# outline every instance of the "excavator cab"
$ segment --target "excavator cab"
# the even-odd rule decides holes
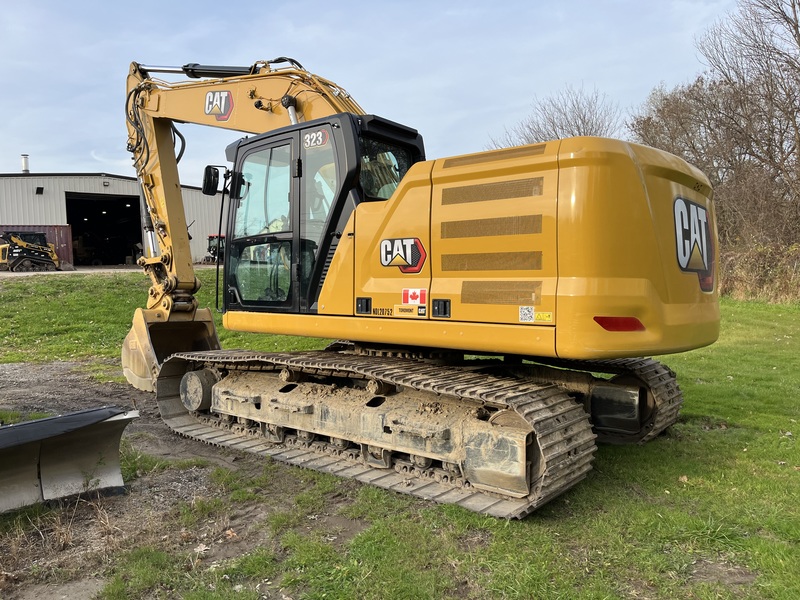
[[[412,164],[425,160],[423,139],[416,130],[377,116],[340,113],[241,140],[228,146],[226,156],[235,165],[230,177],[230,206],[224,254],[225,283],[223,309],[243,314],[264,313],[317,314],[318,298],[343,231],[355,207],[362,202],[388,200]],[[170,355],[184,351],[215,350],[220,348],[211,310],[198,307],[193,295],[200,286],[196,279],[184,275],[185,297],[180,289],[171,291],[165,308],[151,300],[148,309],[137,309],[122,349],[123,370],[127,380],[140,389],[153,391],[160,367]],[[139,261],[145,266],[159,289],[168,290],[172,284],[162,257]],[[218,188],[219,174],[213,166],[204,172],[203,192],[213,196]],[[183,229],[179,226],[172,228],[173,236]]]
[[[228,158],[234,165],[230,194],[233,202],[229,217],[225,262],[226,282],[224,305],[226,310],[255,312],[316,313],[319,294],[332,258],[351,213],[360,202],[388,199],[412,164],[425,159],[422,137],[414,130],[379,117],[340,114],[236,142],[228,148]]]

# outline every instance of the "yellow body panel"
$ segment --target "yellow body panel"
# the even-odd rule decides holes
[[[433,173],[432,221],[431,228],[436,258],[433,262],[432,298],[452,298],[454,319],[473,322],[553,326],[556,308],[555,298],[557,277],[556,234],[558,180],[557,141],[549,145],[555,151],[547,152],[545,144],[522,147],[436,161]],[[531,321],[520,321],[521,310],[526,315],[531,315]]]
[[[431,262],[426,255],[417,273],[402,273],[400,266],[405,266],[404,256],[408,245],[397,240],[419,239],[424,248],[430,248],[430,175],[431,161],[415,164],[408,172],[390,201],[360,203],[355,212],[355,296],[372,298],[372,315],[383,317],[400,317],[404,315],[394,307],[402,304],[402,290],[410,288],[417,289],[429,289],[431,280]],[[382,266],[381,261],[382,243],[399,266]],[[330,283],[326,282],[323,289],[327,289]],[[419,312],[415,311],[412,317],[417,317]],[[349,314],[353,314],[353,303]],[[336,289],[335,281],[331,281]]]
[[[709,344],[718,339],[719,311],[716,289],[706,294],[699,289],[697,273],[683,272],[678,268],[673,208],[676,198],[684,198],[707,207],[714,221],[708,181],[700,172],[676,157],[645,147],[597,138],[573,138],[562,141],[560,150],[559,221],[559,269],[557,355],[570,357],[617,356],[677,352]],[[636,316],[645,327],[645,331],[625,332],[606,332],[593,319],[597,316]]]
[[[329,285],[324,287],[320,294],[318,302],[320,313],[339,315],[348,315],[353,314],[354,266],[355,241],[354,237],[355,221],[354,215],[351,215],[341,237],[335,254],[328,269],[327,280],[336,281],[337,286]]]
[[[223,326],[227,329],[239,331],[353,340],[381,344],[396,344],[435,348],[445,348],[457,350],[468,349],[478,352],[492,353],[498,351],[498,341],[502,343],[505,352],[516,354],[551,355],[554,345],[555,327],[532,328],[507,325],[456,322],[441,320],[366,317],[356,316],[303,315],[274,313],[256,313],[240,311],[228,311],[223,316]]]
[[[319,299],[318,315],[304,315],[227,312],[224,326],[238,330],[350,339],[368,342],[571,358],[610,358],[677,352],[713,343],[718,336],[719,314],[716,288],[702,292],[696,271],[678,265],[681,251],[696,263],[699,249],[688,244],[703,234],[702,258],[715,270],[715,229],[710,187],[704,175],[680,159],[656,150],[602,138],[576,138],[415,164],[389,201],[360,203],[351,218],[333,260]],[[608,331],[594,317],[638,318],[642,331]],[[682,207],[702,215],[708,226],[708,235],[676,216]],[[436,316],[431,308],[436,300],[449,300],[449,317]],[[425,261],[415,265],[408,250],[419,241]],[[371,299],[370,314],[357,314],[356,298]],[[408,292],[416,293],[416,302],[406,300]]]

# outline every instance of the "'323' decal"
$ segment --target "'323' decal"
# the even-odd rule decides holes
[[[306,149],[326,146],[329,139],[329,132],[325,129],[321,129],[319,130],[307,132],[303,136],[303,145]]]

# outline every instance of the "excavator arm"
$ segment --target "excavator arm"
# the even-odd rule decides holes
[[[151,280],[146,309],[137,309],[122,351],[123,370],[129,382],[139,389],[152,390],[161,364],[170,354],[181,351],[219,349],[219,344],[210,310],[199,308],[195,295],[200,286],[194,272],[177,164],[183,151],[176,152],[176,142],[183,139],[176,128],[175,123],[191,123],[255,134],[270,131],[293,124],[340,113],[364,114],[363,110],[344,89],[332,82],[306,71],[297,61],[282,57],[258,62],[250,67],[215,66],[188,64],[181,67],[149,67],[133,62],[127,79],[126,111],[128,132],[128,144],[142,188],[146,209],[144,217],[145,245],[148,250],[139,262]],[[175,83],[154,78],[153,73],[183,75],[187,78]]]

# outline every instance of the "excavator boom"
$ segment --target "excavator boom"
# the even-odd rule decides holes
[[[176,123],[191,123],[251,133],[262,133],[299,122],[344,112],[363,114],[363,110],[343,88],[328,80],[309,73],[296,61],[282,57],[274,60],[260,61],[249,67],[236,67],[189,64],[182,67],[150,67],[132,63],[127,81],[127,100],[128,148],[132,153],[147,207],[144,223],[146,254],[138,261],[152,281],[146,308],[136,311],[131,329],[123,344],[122,361],[125,376],[136,388],[152,391],[161,363],[171,354],[178,351],[219,349],[211,311],[198,308],[195,294],[200,286],[193,269],[177,164],[180,155],[176,152]],[[172,83],[152,78],[154,73],[181,74],[193,79],[209,77],[213,79]]]

